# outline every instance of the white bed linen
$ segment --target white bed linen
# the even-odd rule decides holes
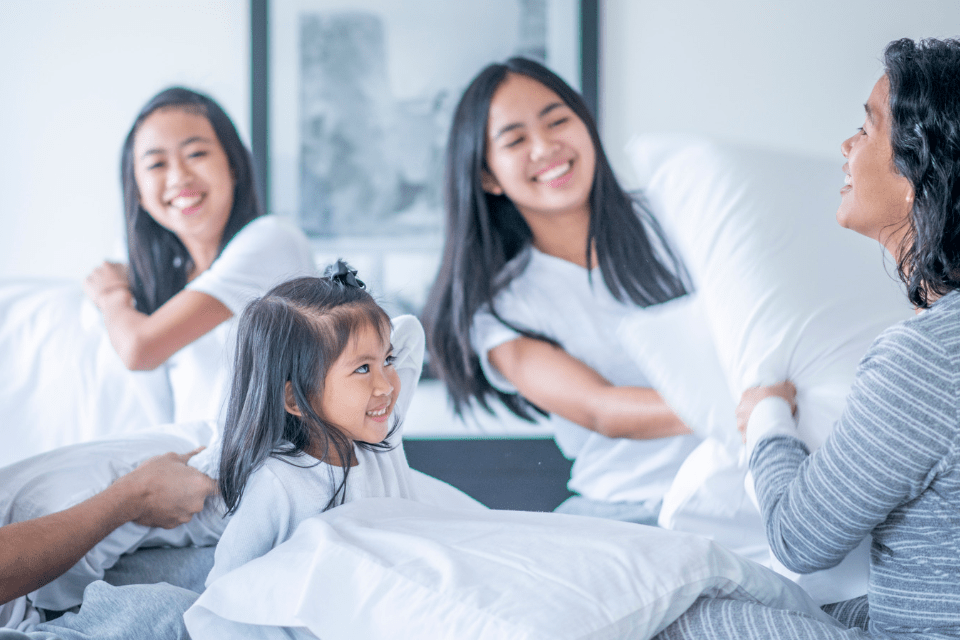
[[[128,432],[144,427],[171,422],[173,413],[172,397],[165,367],[149,372],[130,372],[123,364],[110,343],[99,310],[84,294],[79,281],[25,279],[0,282],[0,462],[2,466],[60,446]]]
[[[354,639],[470,640],[475,638],[562,640],[576,638],[643,639],[655,635],[702,595],[741,598],[777,607],[795,609],[828,620],[796,584],[703,538],[641,525],[568,515],[437,506],[396,498],[369,498],[351,502],[304,521],[290,540],[212,583],[184,617],[192,639],[318,637],[325,640]]]

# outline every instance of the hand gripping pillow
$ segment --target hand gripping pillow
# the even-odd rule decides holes
[[[842,180],[840,153],[835,162],[675,136],[640,136],[631,141],[627,149],[655,213],[690,271],[734,405],[746,388],[790,379],[798,386],[798,434],[813,451],[823,443],[841,413],[860,358],[883,329],[910,316],[912,312],[894,275],[894,266],[878,243],[838,226],[835,217]],[[847,559],[860,565],[835,568],[847,577],[834,579],[828,571],[802,578],[825,601],[861,595],[866,578],[866,556],[863,545]],[[729,468],[730,462],[717,461],[717,468]],[[691,484],[680,474],[675,483]],[[693,398],[699,389],[690,388],[687,394]],[[695,361],[672,366],[697,366]]]
[[[114,481],[129,472],[150,457],[169,452],[186,453],[201,445],[209,447],[191,459],[189,464],[210,475],[214,475],[217,457],[213,440],[215,432],[213,422],[197,422],[157,427],[113,439],[72,445],[34,456],[0,469],[0,525],[24,521],[65,510],[104,490]],[[122,525],[92,549],[66,573],[28,596],[33,606],[53,610],[66,610],[80,603],[84,589],[92,582],[103,578],[105,571],[114,565],[120,556],[141,547],[162,546],[203,546],[216,544],[226,523],[222,515],[222,500],[208,497],[204,510],[187,523],[171,529],[151,528],[131,522]]]
[[[548,640],[650,638],[672,622],[700,595],[743,599],[804,612],[826,622],[827,618],[800,588],[786,579],[703,538],[630,523],[558,514],[442,507],[396,498],[368,498],[354,501],[304,521],[291,538],[265,555],[213,581],[184,617],[192,639],[320,637],[326,640],[446,639]]]

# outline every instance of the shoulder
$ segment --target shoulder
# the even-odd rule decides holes
[[[230,249],[247,249],[259,247],[277,247],[309,252],[309,242],[302,230],[287,219],[272,215],[265,215],[252,220],[241,229],[237,233],[228,243],[224,249],[224,254]]]
[[[892,326],[880,335],[862,360],[858,373],[859,385],[871,389],[891,401],[930,408],[937,405],[947,412],[947,406],[960,405],[960,295],[951,294],[925,313]]]
[[[896,360],[903,363],[942,361],[955,365],[960,363],[960,292],[952,292],[940,300],[930,309],[918,315],[890,327],[877,338],[867,357],[874,359]]]
[[[208,294],[218,299],[237,316],[252,299],[262,295],[275,285],[295,277],[316,275],[316,269],[309,243],[303,233],[290,222],[275,216],[262,216],[251,221],[234,236],[208,270],[198,276],[188,287]]]

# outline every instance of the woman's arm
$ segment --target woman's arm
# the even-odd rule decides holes
[[[561,416],[586,428],[611,438],[652,439],[692,433],[654,389],[641,387],[615,386],[590,367],[561,349],[541,340],[521,336],[490,349],[488,356],[491,364],[514,385],[522,396],[542,409]]]
[[[176,294],[152,314],[148,315],[136,310],[126,279],[126,266],[119,264],[106,262],[92,272],[85,281],[84,290],[102,312],[110,341],[127,368],[133,370],[151,370],[161,365],[176,352],[204,335],[233,315],[227,306],[208,294],[187,289]]]
[[[898,507],[918,497],[935,477],[931,470],[946,459],[956,431],[956,368],[939,345],[924,335],[898,327],[882,336],[861,363],[844,411],[824,445],[812,456],[797,434],[789,400],[775,393],[759,401],[748,416],[747,443],[752,449],[750,466],[769,543],[776,557],[791,571],[806,573],[835,566]]]
[[[184,454],[169,453],[151,458],[98,494],[81,503],[63,511],[31,520],[0,527],[0,605],[31,592],[57,578],[69,569],[97,544],[117,528],[130,521],[150,527],[172,528],[189,521],[193,515],[203,509],[205,498],[217,490],[212,479],[185,463],[200,449]]]

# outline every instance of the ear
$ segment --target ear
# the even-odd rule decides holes
[[[495,177],[485,168],[481,170],[481,185],[484,191],[493,195],[503,195],[504,191]]]
[[[285,384],[284,404],[286,412],[298,417],[302,417],[302,413],[297,405],[294,395],[291,381],[287,381]]]

